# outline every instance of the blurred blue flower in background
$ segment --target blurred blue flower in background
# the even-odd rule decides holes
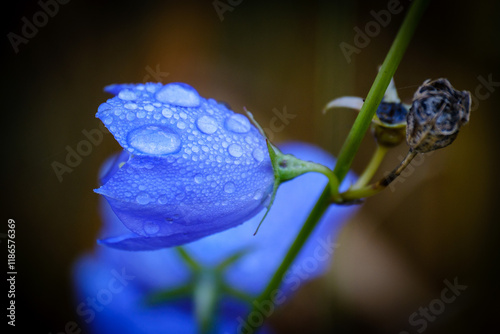
[[[96,192],[105,196],[113,210],[124,225],[135,234],[148,238],[148,243],[142,243],[137,239],[132,243],[121,240],[107,243],[116,247],[133,250],[155,249],[180,245],[238,225],[259,213],[266,205],[273,187],[274,177],[265,139],[244,115],[236,114],[221,103],[200,97],[196,90],[184,83],[148,83],[115,85],[106,87],[106,91],[118,95],[99,106],[97,115],[103,122],[126,152],[119,158],[123,165],[119,165]]]
[[[197,333],[196,304],[193,298],[169,299],[151,306],[146,303],[146,297],[166,291],[174,291],[192,281],[196,274],[176,248],[172,248],[148,252],[129,252],[107,247],[100,247],[91,255],[87,255],[78,261],[74,269],[76,296],[78,301],[77,312],[89,326],[93,333]],[[238,298],[244,296],[255,296],[261,293],[280,264],[310,211],[328,181],[323,175],[308,173],[280,186],[273,207],[258,235],[253,234],[264,213],[260,213],[242,225],[182,246],[189,258],[205,268],[214,268],[226,263],[220,278],[225,289],[220,289],[217,298],[217,316],[213,319],[217,330],[213,333],[234,333],[244,326],[244,315],[249,311],[253,298]],[[343,223],[357,208],[353,206],[331,206],[309,239],[285,277],[273,305],[266,305],[269,314],[273,309],[286,301],[305,281],[315,278],[326,270],[335,247],[335,236]],[[106,244],[125,242],[135,245],[135,239],[142,245],[144,236],[132,235],[116,216],[107,202],[102,201],[101,211],[104,222],[101,243]],[[284,153],[292,154],[301,159],[310,160],[332,167],[335,161],[331,155],[314,146],[301,143],[290,143],[279,146]],[[122,154],[105,163],[102,169],[101,182],[106,182],[128,154]],[[349,186],[353,181],[353,176],[349,175],[342,186]],[[136,247],[121,247],[127,249]]]

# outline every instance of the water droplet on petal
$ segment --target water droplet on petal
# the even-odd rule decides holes
[[[230,155],[236,158],[240,157],[243,154],[242,149],[239,145],[235,144],[231,144],[228,148],[228,151]]]
[[[133,148],[145,154],[160,155],[175,153],[179,151],[181,147],[181,141],[179,135],[178,135],[168,128],[157,126],[144,126],[130,132],[128,139],[128,144]]]
[[[173,114],[171,110],[166,108],[165,107],[162,111],[162,115],[167,118],[170,118],[172,115]]]
[[[254,200],[258,200],[262,199],[263,195],[259,190],[258,192],[256,192],[253,198]]]
[[[154,110],[154,107],[152,105],[148,104],[144,106],[144,110],[149,111],[150,111],[150,112]]]
[[[226,127],[231,131],[238,133],[245,133],[249,131],[251,126],[249,120],[243,115],[239,114],[236,114],[232,115],[226,119]]]
[[[197,126],[200,131],[206,134],[212,134],[216,132],[218,128],[217,123],[215,119],[209,116],[202,116],[197,120],[196,124]]]
[[[203,176],[201,174],[197,174],[194,178],[195,183],[200,184],[203,182]]]
[[[257,148],[252,152],[253,159],[254,158],[257,162],[262,162],[264,159],[264,153],[261,149]]]
[[[144,192],[141,192],[137,195],[136,200],[139,204],[140,204],[144,205],[149,203],[151,200],[151,199],[148,193]]]
[[[136,115],[137,117],[137,118],[141,119],[145,117],[146,116],[146,112],[141,110],[142,111],[138,111]]]
[[[200,97],[195,89],[188,85],[183,83],[171,83],[162,87],[155,95],[156,99],[160,102],[164,103],[171,104],[183,107],[195,107],[199,106],[200,102]]]
[[[235,190],[235,184],[232,182],[227,182],[224,186],[224,191],[227,193],[233,193]]]
[[[157,223],[153,222],[146,222],[143,227],[146,234],[153,235],[157,233],[160,229],[159,225]]]
[[[106,103],[102,103],[98,108],[98,112],[100,112],[111,109],[113,107],[110,104]]]
[[[111,116],[107,116],[109,117],[104,118],[103,123],[104,121],[104,124],[108,125],[112,123],[113,122],[113,118]]]
[[[137,99],[137,98],[136,94],[132,91],[128,89],[123,89],[118,93],[118,97],[123,100],[133,100]]]
[[[158,203],[161,204],[165,204],[169,201],[168,200],[167,196],[160,196],[158,199]]]
[[[184,122],[180,121],[177,123],[177,127],[180,129],[184,129],[186,128],[186,124]]]
[[[134,110],[137,109],[137,104],[133,103],[128,103],[124,105],[125,108],[130,110]]]

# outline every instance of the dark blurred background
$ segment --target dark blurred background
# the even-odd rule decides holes
[[[343,95],[366,96],[410,3],[402,0],[403,12],[390,16],[390,22],[347,59],[339,46],[343,42],[355,46],[355,26],[364,31],[366,24],[375,20],[370,12],[386,9],[390,1],[244,1],[219,16],[212,1],[73,1],[59,5],[58,11],[42,23],[35,35],[17,45],[17,54],[9,39],[10,31],[22,37],[23,17],[31,21],[42,10],[38,1],[13,1],[3,5],[3,128],[3,204],[4,224],[0,232],[5,233],[8,218],[16,219],[17,270],[17,324],[38,333],[61,333],[69,320],[78,322],[71,287],[71,267],[76,258],[95,247],[100,221],[97,210],[96,173],[105,158],[120,148],[109,133],[68,173],[63,174],[61,183],[52,167],[54,161],[65,164],[67,148],[74,149],[86,138],[82,132],[98,129],[100,123],[94,116],[98,105],[110,97],[101,90],[111,83],[156,81],[189,83],[204,96],[226,101],[239,113],[245,105],[265,127],[274,116],[273,108],[296,116],[273,134],[275,142],[290,139],[312,142],[337,155],[356,113],[345,109],[323,115],[320,110],[329,100]],[[269,323],[280,333],[415,333],[423,327],[409,324],[409,316],[420,308],[435,306],[448,280],[468,287],[434,319],[427,321],[426,333],[497,333],[499,279],[497,246],[500,240],[497,167],[499,138],[500,60],[500,3],[492,1],[442,1],[431,3],[394,77],[400,97],[408,103],[417,87],[427,78],[447,77],[457,89],[471,91],[476,100],[469,125],[465,127],[453,145],[424,158],[391,188],[365,202],[358,214],[344,227],[329,275],[306,285],[295,298],[272,316]],[[352,168],[361,173],[375,146],[368,133]],[[395,167],[406,150],[405,143],[389,153],[378,175]]]

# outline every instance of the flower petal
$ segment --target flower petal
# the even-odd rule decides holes
[[[200,263],[207,265],[217,265],[230,255],[243,250],[249,250],[247,254],[227,270],[226,279],[233,287],[251,293],[260,293],[276,270],[299,231],[326,183],[326,176],[314,173],[308,173],[282,185],[278,190],[275,203],[259,233],[255,237],[253,234],[260,221],[263,212],[240,226],[210,236],[184,246],[187,252]],[[342,206],[332,205],[327,211],[294,263],[290,272],[291,278],[283,283],[284,292],[298,288],[297,282],[305,280],[298,276],[298,270],[307,270],[307,280],[316,277],[326,270],[335,247],[335,235],[349,216],[357,210],[357,206]],[[165,237],[146,237],[135,234],[124,233],[120,223],[109,208],[103,212],[106,230],[100,243],[116,248],[131,250],[150,250],[164,247]],[[312,160],[332,168],[336,161],[330,154],[312,145],[294,142],[279,146],[283,153],[288,153],[305,160]],[[350,173],[342,185],[342,189],[347,189],[354,180],[354,176]],[[154,270],[167,271],[176,266],[167,265]],[[175,254],[175,250],[165,250]],[[132,254],[144,254],[140,252]]]
[[[360,111],[364,103],[363,99],[359,97],[348,96],[344,96],[333,100],[328,103],[323,109],[323,113],[326,113],[326,111],[332,108],[339,107],[349,108],[354,109]]]
[[[201,98],[192,87],[181,83],[173,83],[165,85],[148,83],[135,85],[128,84],[108,86],[107,90],[118,95],[101,106],[97,114],[109,128],[121,145],[132,155],[121,168],[114,167],[106,176],[104,184],[96,192],[105,196],[120,219],[132,232],[145,237],[160,237],[163,247],[179,245],[240,224],[262,210],[271,191],[274,177],[264,138],[245,116],[235,113],[213,100]],[[113,240],[116,246],[125,243],[130,246],[131,240]],[[127,155],[123,155],[120,161],[125,161]]]
[[[169,162],[164,159],[141,157],[133,157],[113,175],[109,181],[96,191],[105,196],[120,219],[134,233],[144,236],[164,237],[164,247],[179,245],[242,223],[261,211],[272,188],[273,180],[272,168],[266,163],[249,162],[254,165],[251,169],[246,163],[237,165],[224,163],[200,164],[191,160],[180,158],[180,163],[176,161]]]
[[[244,154],[245,147],[263,141],[259,133],[249,122],[245,116],[236,114],[227,108],[225,104],[219,103],[212,99],[205,99],[199,96],[195,89],[184,83],[172,83],[165,85],[149,83],[133,85],[129,84],[108,86],[106,90],[118,95],[99,106],[96,116],[100,118],[113,135],[120,145],[134,155],[145,156],[182,156],[186,154],[199,157],[206,156],[224,160],[228,159],[235,160]]]

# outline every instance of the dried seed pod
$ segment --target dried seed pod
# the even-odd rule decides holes
[[[469,91],[459,91],[455,90],[447,79],[441,78],[433,81],[427,80],[418,88],[414,95],[413,102],[407,116],[407,125],[406,136],[407,142],[411,149],[417,152],[423,153],[445,147],[451,144],[457,136],[461,126],[465,125],[469,120],[471,96]]]

